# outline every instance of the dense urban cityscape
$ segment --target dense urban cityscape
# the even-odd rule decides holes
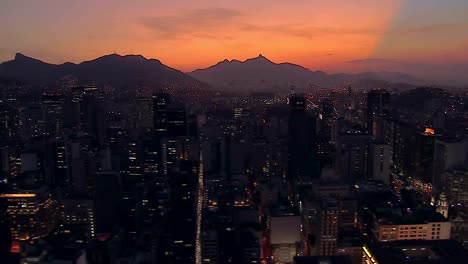
[[[468,99],[466,90],[447,91],[439,88],[421,87],[400,91],[396,88],[356,89],[352,86],[336,89],[316,89],[307,93],[290,86],[282,92],[257,92],[241,94],[186,89],[184,93],[172,88],[178,85],[165,84],[156,89],[134,86],[119,91],[108,85],[84,84],[68,75],[52,86],[33,86],[9,79],[2,79],[0,120],[1,152],[1,254],[12,263],[357,263],[437,263],[466,263],[468,241],[468,151]],[[17,55],[16,64],[25,59]]]
[[[0,0],[0,264],[468,264],[468,0],[266,0],[244,1],[181,0],[44,0],[38,1]]]

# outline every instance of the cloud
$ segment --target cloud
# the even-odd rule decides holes
[[[166,38],[179,38],[188,34],[202,37],[215,38],[216,36],[206,33],[207,30],[211,30],[220,27],[218,26],[229,24],[233,22],[242,15],[239,11],[233,9],[221,8],[208,8],[204,9],[197,9],[189,11],[183,14],[171,16],[159,16],[145,17],[141,18],[139,22],[152,31],[159,37]]]
[[[424,26],[416,27],[411,27],[406,29],[396,30],[391,33],[395,34],[427,34],[443,32],[456,30],[460,32],[467,32],[468,28],[468,23],[466,22],[461,22],[459,23],[434,24]]]
[[[297,37],[308,39],[332,35],[364,35],[379,34],[384,33],[380,30],[369,28],[344,28],[307,26],[302,23],[263,25],[246,21],[249,18],[239,11],[234,9],[222,8],[208,8],[204,9],[194,9],[181,14],[170,16],[160,16],[142,17],[137,21],[155,34],[159,39],[178,39],[184,37],[192,37],[210,39],[232,40],[233,36],[225,36],[225,33],[232,32],[239,32],[255,34],[270,34]]]
[[[296,37],[307,38],[313,38],[334,35],[368,35],[383,34],[383,31],[371,28],[347,28],[327,27],[323,27],[303,26],[303,24],[287,24],[269,25],[265,26],[250,24],[243,24],[239,29],[246,31],[261,32],[279,34],[287,35]]]
[[[348,61],[345,61],[345,63],[360,64],[366,64],[383,63],[398,63],[401,61],[390,59],[374,58],[371,58],[367,59],[360,59]]]

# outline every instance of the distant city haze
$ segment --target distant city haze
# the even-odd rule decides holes
[[[89,0],[73,1],[46,0],[40,1],[2,0],[0,4],[0,61],[12,60],[17,52],[52,63],[62,63],[68,61],[76,63],[112,53],[127,54],[140,54],[148,58],[156,58],[165,64],[186,72],[208,67],[225,59],[245,60],[263,54],[275,62],[289,62],[301,65],[312,70],[321,70],[332,73],[341,72],[387,71],[408,73],[420,78],[453,81],[457,84],[468,84],[468,0],[383,0],[275,1],[214,1],[210,0],[192,1],[154,1],[138,0],[132,1],[112,0],[93,1]]]

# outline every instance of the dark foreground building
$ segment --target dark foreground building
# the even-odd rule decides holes
[[[427,263],[436,264],[448,263],[453,264],[464,264],[468,258],[468,252],[457,242],[453,240],[407,240],[403,241],[377,243],[364,246],[364,263],[394,264],[396,263],[429,264]]]

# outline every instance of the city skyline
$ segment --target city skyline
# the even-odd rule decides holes
[[[323,70],[329,72],[357,72],[371,69],[397,71],[419,74],[415,68],[424,68],[419,72],[441,79],[461,78],[468,62],[468,34],[463,34],[468,27],[468,3],[461,0],[441,1],[381,1],[377,3],[365,0],[359,5],[337,0],[324,3],[320,1],[294,1],[294,4],[275,1],[247,3],[221,3],[210,1],[179,1],[171,3],[139,1],[130,5],[120,1],[102,2],[91,5],[85,1],[76,2],[44,1],[37,3],[18,1],[5,1],[0,20],[5,26],[0,31],[3,43],[0,47],[0,61],[8,61],[18,52],[53,63],[80,62],[111,53],[126,54],[140,54],[149,58],[156,58],[168,65],[186,72],[207,67],[225,59],[245,60],[261,53],[276,62],[292,62],[313,70]]]

